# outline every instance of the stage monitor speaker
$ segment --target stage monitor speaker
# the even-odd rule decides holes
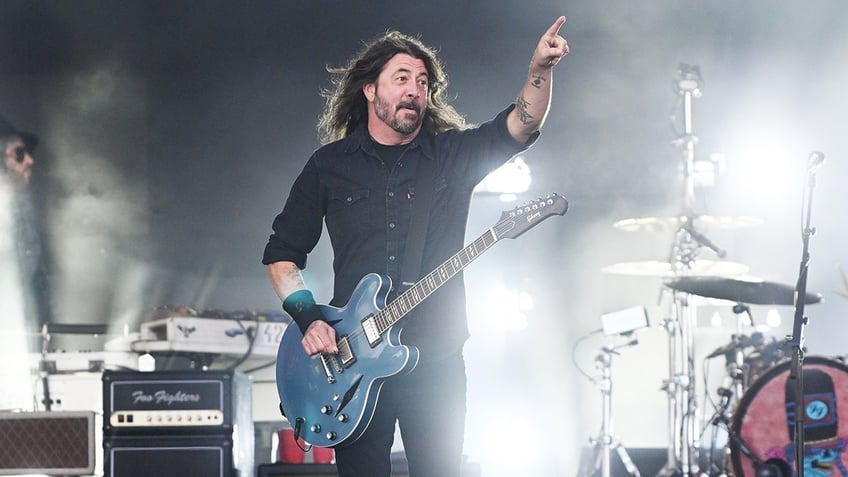
[[[82,412],[55,411],[51,412],[0,412],[0,475],[42,474],[57,475],[90,475],[94,473],[95,463],[94,424],[94,412]]]
[[[232,439],[221,436],[138,436],[134,437],[108,437],[104,439],[104,477],[181,477],[192,476],[215,477],[237,477],[240,473],[234,468],[233,459]],[[252,472],[245,471],[240,475],[252,475]]]

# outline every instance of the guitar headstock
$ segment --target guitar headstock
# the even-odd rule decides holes
[[[566,199],[560,195],[553,193],[544,198],[540,198],[508,211],[504,211],[494,228],[498,238],[516,238],[543,220],[555,215],[564,215],[568,209],[568,203]]]

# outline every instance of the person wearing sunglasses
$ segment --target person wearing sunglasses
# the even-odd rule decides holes
[[[39,221],[30,184],[35,163],[33,152],[39,140],[33,133],[19,131],[4,117],[0,116],[0,149],[4,154],[4,164],[0,171],[0,224],[0,242],[1,248],[10,254],[3,253],[2,262],[17,262],[17,281],[21,290],[23,311],[29,330],[37,332],[43,324],[49,322],[48,276],[42,230],[42,225]]]
[[[18,189],[25,188],[30,184],[34,162],[32,154],[37,142],[36,136],[30,133],[21,132],[16,129],[4,118],[0,117],[0,146],[4,151],[4,170],[12,186]]]

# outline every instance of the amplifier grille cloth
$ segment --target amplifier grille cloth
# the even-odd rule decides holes
[[[18,419],[0,419],[0,469],[57,469],[86,468],[90,466],[87,444],[89,439],[88,432],[88,420],[84,417],[68,417],[64,418]]]

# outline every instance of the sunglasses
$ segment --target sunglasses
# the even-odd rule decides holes
[[[23,163],[25,159],[27,152],[27,150],[25,146],[19,146],[13,150],[15,157],[14,155],[15,160],[19,163]]]

